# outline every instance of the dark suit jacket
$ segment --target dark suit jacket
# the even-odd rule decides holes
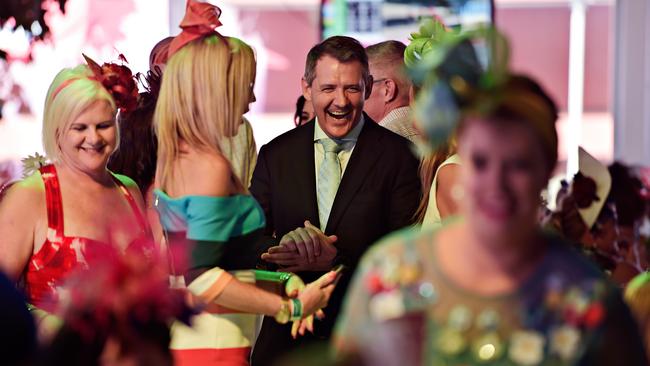
[[[345,264],[347,269],[331,298],[326,311],[326,319],[315,324],[315,338],[327,339],[330,334],[351,276],[360,258],[368,247],[383,236],[412,223],[412,218],[420,199],[421,189],[417,171],[418,161],[410,150],[410,141],[378,125],[366,115],[365,122],[341,180],[325,231],[327,235],[337,234],[338,239],[335,245],[338,251],[336,262]],[[265,211],[267,223],[267,235],[274,235],[277,240],[290,231],[303,226],[307,218],[317,227],[319,222],[317,201],[313,138],[315,121],[313,120],[280,136],[261,148],[252,180],[250,190]],[[287,351],[301,342],[291,340],[289,326],[278,325],[273,318],[266,318],[253,353],[253,365],[267,365],[279,354]],[[307,283],[323,274],[315,272],[298,273]]]

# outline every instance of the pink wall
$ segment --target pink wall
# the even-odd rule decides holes
[[[591,6],[588,8],[586,29],[585,80],[585,110],[590,111],[596,111],[611,110],[613,91],[612,77],[613,67],[613,28],[613,10],[611,6]]]
[[[511,49],[511,65],[513,69],[533,76],[538,79],[562,108],[566,108],[567,93],[569,14],[568,8],[558,7],[556,8],[513,8],[497,9],[495,16],[496,23],[501,30],[509,37]]]
[[[247,18],[255,18],[256,30],[269,30],[260,32],[265,47],[271,51],[282,56],[287,60],[289,64],[279,67],[274,67],[270,65],[266,82],[262,110],[266,112],[293,112],[297,97],[301,94],[300,83],[301,77],[303,73],[306,56],[311,47],[318,42],[319,32],[317,19],[317,12],[296,10],[268,11],[242,10],[241,19],[245,22]]]
[[[514,69],[535,76],[555,99],[561,109],[565,110],[567,106],[570,11],[566,4],[546,8],[534,7],[509,7],[497,8],[495,16],[498,27],[511,39],[511,64]],[[281,67],[270,65],[264,90],[258,91],[265,96],[259,101],[265,104],[258,109],[265,112],[293,112],[295,100],[300,92],[299,82],[303,71],[305,58],[308,51],[318,40],[318,7],[312,10],[242,10],[240,20],[244,22],[253,21],[263,40],[265,48],[289,61]],[[607,4],[588,7],[586,31],[584,106],[586,112],[603,112],[610,110],[612,55],[612,7]]]
[[[529,74],[537,78],[555,99],[561,109],[566,109],[568,90],[568,73],[570,10],[567,5],[549,8],[498,8],[495,16],[497,25],[510,39],[512,51],[511,64],[515,70]],[[611,49],[611,6],[590,6],[587,15],[585,57],[585,88],[584,101],[585,111],[604,111],[609,109],[610,98],[612,58]]]

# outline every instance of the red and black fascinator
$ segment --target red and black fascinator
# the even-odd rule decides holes
[[[84,54],[82,54],[86,62],[93,73],[97,81],[101,83],[113,97],[119,110],[123,113],[127,113],[134,110],[138,104],[138,97],[139,95],[136,80],[130,69],[123,64],[111,63],[105,63],[101,66],[93,60]],[[123,63],[127,63],[125,56],[120,53],[119,58]]]
[[[55,99],[59,92],[75,81],[84,78],[100,82],[105,89],[111,94],[120,112],[125,113],[133,111],[138,106],[138,90],[135,77],[127,66],[114,63],[105,63],[101,66],[93,60],[84,54],[82,54],[94,76],[86,77],[77,77],[68,79],[61,83],[53,93],[51,99]],[[127,62],[124,56],[121,53],[119,57],[123,62]]]

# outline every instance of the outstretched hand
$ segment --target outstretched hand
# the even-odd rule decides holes
[[[298,299],[302,302],[305,317],[294,322],[290,333],[295,340],[298,334],[304,335],[306,330],[313,333],[313,321],[314,315],[319,319],[325,318],[322,310],[327,304],[332,293],[336,285],[336,281],[338,273],[334,271],[329,272],[307,285],[303,291],[298,295]]]
[[[307,220],[303,228],[298,228],[284,235],[280,241],[279,245],[269,248],[267,252],[262,255],[262,259],[269,262],[275,263],[283,267],[282,270],[288,272],[311,271],[324,271],[331,268],[337,253],[337,249],[333,244],[337,239],[336,235],[327,236],[318,228],[313,225]]]

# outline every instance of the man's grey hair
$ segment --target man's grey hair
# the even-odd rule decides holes
[[[404,70],[404,54],[406,47],[404,43],[394,40],[389,40],[366,47],[366,52],[368,56],[369,63],[373,65],[373,69],[391,70],[392,77],[399,79],[398,82],[404,85],[409,85],[410,81]],[[374,74],[373,77],[378,78]]]

